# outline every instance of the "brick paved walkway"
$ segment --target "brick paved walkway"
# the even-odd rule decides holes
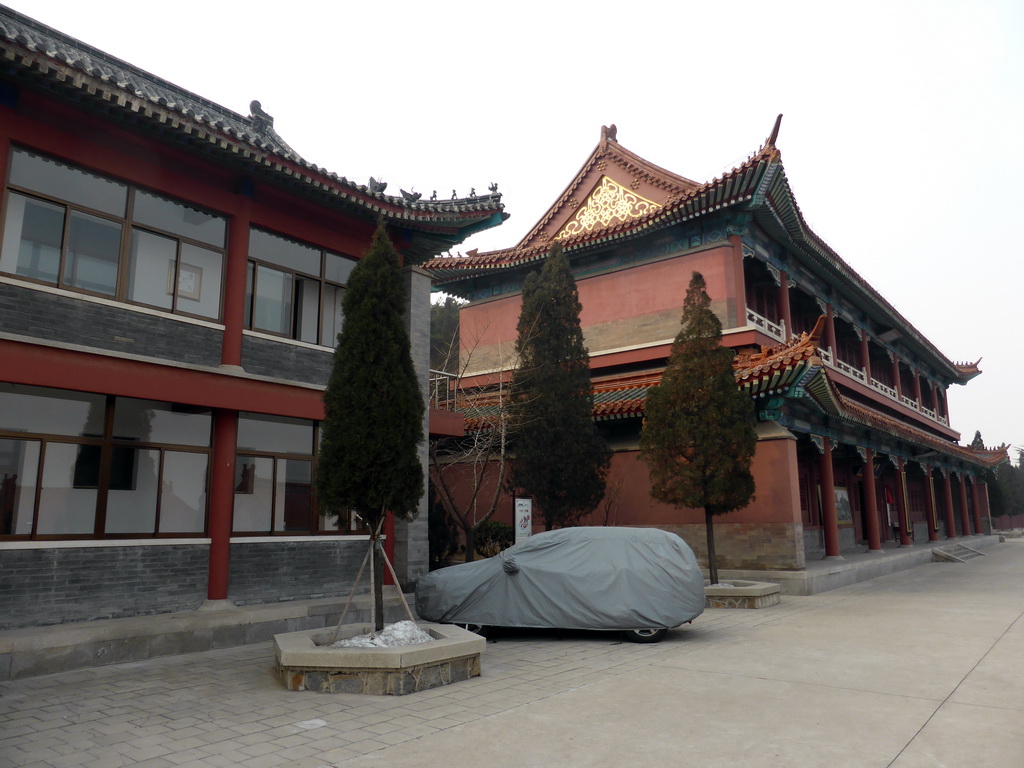
[[[505,633],[488,645],[481,678],[400,698],[286,692],[275,675],[269,643],[0,683],[0,767],[231,766],[310,768],[340,765],[443,766],[473,760],[481,766],[620,765],[633,754],[649,764],[690,753],[687,766],[892,765],[901,767],[968,764],[911,759],[918,752],[943,760],[974,744],[969,733],[980,734],[970,765],[1012,768],[1024,765],[1024,681],[1019,654],[1024,648],[1024,544],[1007,544],[968,564],[933,564],[812,597],[784,597],[782,605],[762,610],[715,610],[656,645],[634,645],[600,633]],[[941,733],[928,737],[946,713],[966,726],[954,746],[942,747]],[[788,734],[772,760],[750,746],[776,737]],[[554,755],[574,733],[580,736],[574,752]],[[708,743],[707,732],[718,724],[718,737]],[[835,762],[835,754],[848,754],[850,762]],[[817,742],[828,733],[829,750]],[[864,752],[865,740],[878,748]]]

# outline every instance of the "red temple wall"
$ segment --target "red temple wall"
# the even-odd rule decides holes
[[[796,441],[789,439],[759,441],[752,468],[757,488],[755,500],[747,507],[715,518],[716,549],[721,568],[776,568],[791,569],[803,567],[803,543],[797,477]],[[649,496],[649,471],[636,450],[615,452],[609,472],[606,499],[581,522],[586,525],[647,526],[670,530],[682,536],[700,557],[704,557],[706,536],[704,510],[681,509],[656,501]],[[512,525],[513,521],[513,498],[502,492],[493,520]],[[453,466],[447,470],[462,479],[457,495],[464,505],[471,492],[470,468]],[[493,477],[483,488],[478,498],[489,500],[494,489]],[[544,531],[543,519],[535,509],[533,531]],[[487,501],[479,506],[480,516],[486,511]]]
[[[679,329],[684,297],[693,272],[698,271],[704,275],[714,309],[726,328],[744,324],[740,317],[743,306],[742,260],[737,261],[735,244],[724,243],[688,252],[679,256],[580,279],[576,282],[582,307],[580,320],[591,357],[613,350],[674,339]],[[516,328],[521,308],[521,292],[497,299],[482,301],[465,307],[460,314],[462,362],[468,375],[501,369],[509,364],[517,335]]]

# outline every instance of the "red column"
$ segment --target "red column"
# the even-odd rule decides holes
[[[869,386],[872,380],[872,375],[870,357],[870,344],[867,329],[861,330],[861,357],[862,366],[864,370],[866,378],[866,382]]]
[[[836,362],[836,340],[833,308],[831,302],[826,305],[825,345],[828,349],[829,353],[833,355],[833,361]]]
[[[864,470],[864,497],[865,515],[867,524],[868,544],[869,551],[876,551],[881,550],[880,523],[877,502],[877,496],[874,471],[874,454],[872,449],[866,449],[866,456]]]
[[[732,254],[731,263],[725,264],[726,296],[735,296],[736,303],[734,325],[731,327],[744,327],[747,323],[746,315],[748,298],[746,292],[742,237],[738,235],[729,235],[728,239],[732,247]]]
[[[897,395],[898,400],[902,394],[902,386],[900,372],[899,360],[898,356],[894,355],[893,354],[892,373],[894,381],[893,386]]]
[[[968,502],[966,490],[966,475],[960,472],[959,481],[959,496],[961,511],[962,533],[965,537],[971,535]]]
[[[785,271],[780,271],[780,284],[778,294],[781,319],[784,325],[784,335],[787,340],[794,335],[794,331],[792,320],[790,298],[789,292],[788,273]]]
[[[981,487],[982,493],[982,499],[984,507],[984,517],[989,520],[989,531],[991,532],[992,528],[991,519],[990,502],[987,482],[983,482]]]
[[[925,470],[926,493],[927,515],[928,521],[929,541],[934,542],[939,540],[937,523],[936,508],[932,472],[932,468],[926,465]]]
[[[922,390],[920,380],[920,374],[914,370],[913,374],[914,390],[914,396],[919,406],[922,404]]]
[[[906,485],[905,464],[903,458],[898,458],[898,467],[896,479],[896,500],[900,529],[900,546],[908,546],[912,544],[912,540],[909,533],[910,526],[907,500],[906,495]]]
[[[820,466],[823,523],[825,536],[825,545],[826,557],[840,557],[838,522],[834,489],[834,479],[832,461],[832,450],[830,437],[823,437],[824,449],[821,457]]]
[[[972,495],[973,517],[975,534],[980,536],[983,532],[981,509],[980,486],[977,478],[972,478]]]
[[[953,539],[957,538],[953,505],[953,500],[951,484],[951,479],[952,471],[943,471],[944,479],[945,515],[946,519],[947,539]]]
[[[215,413],[209,521],[210,549],[208,580],[208,600],[227,600],[233,505],[234,476],[238,423],[238,412],[217,409]]]
[[[222,346],[221,365],[241,366],[242,329],[244,320],[244,308],[247,271],[250,218],[250,206],[248,197],[238,195],[239,205],[229,223],[227,259],[225,274],[225,290],[223,312],[224,332]]]

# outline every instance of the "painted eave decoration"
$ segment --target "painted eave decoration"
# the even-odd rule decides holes
[[[754,401],[760,421],[770,421],[779,418],[781,405],[786,399],[803,400],[842,423],[870,428],[914,446],[980,467],[991,468],[1008,460],[1007,447],[979,450],[961,446],[848,398],[839,391],[818,353],[825,318],[821,316],[812,331],[794,338],[791,342],[737,354],[733,363],[736,384]],[[592,416],[596,422],[628,418],[643,418],[647,393],[661,383],[662,371],[646,372],[602,377],[592,380],[593,411]],[[498,397],[492,392],[462,395],[455,407],[466,414],[466,432],[487,429],[499,408]]]
[[[273,119],[256,100],[245,117],[10,9],[0,6],[0,76],[11,77],[72,101],[91,110],[145,128],[158,137],[196,149],[244,171],[369,220],[383,217],[388,223],[410,232],[411,240],[402,246],[414,261],[424,260],[461,242],[472,233],[500,224],[507,216],[495,186],[488,194],[425,200],[414,194],[385,195],[386,183],[371,179],[367,185],[358,183],[304,160],[273,128]]]

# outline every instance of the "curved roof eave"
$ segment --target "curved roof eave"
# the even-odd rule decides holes
[[[45,91],[76,101],[97,112],[149,128],[161,136],[206,153],[263,178],[291,187],[293,191],[342,207],[354,215],[372,219],[382,217],[392,225],[423,233],[418,239],[423,259],[459,242],[473,232],[500,224],[504,217],[500,193],[441,201],[423,201],[411,195],[385,195],[383,189],[359,184],[309,162],[296,153],[273,129],[273,119],[254,101],[249,116],[243,116],[14,11],[0,6],[0,60],[6,62],[6,72]]]

